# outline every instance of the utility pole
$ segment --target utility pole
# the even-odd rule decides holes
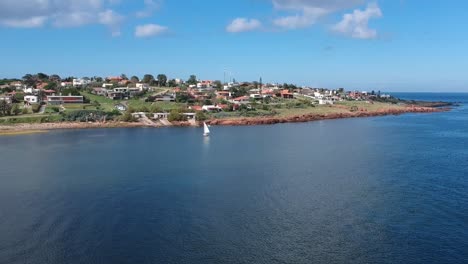
[[[259,91],[261,98],[263,105],[264,103],[264,101],[262,87],[262,77],[260,77],[259,86]]]

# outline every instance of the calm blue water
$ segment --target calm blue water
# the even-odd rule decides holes
[[[201,129],[178,128],[160,129],[122,129],[59,131],[43,134],[0,138],[0,263],[70,263],[387,263],[468,263],[468,107],[462,106],[452,112],[324,121],[300,124],[246,127],[212,127],[212,138],[203,139]],[[468,103],[468,94],[406,94],[401,96],[411,99],[446,100]]]

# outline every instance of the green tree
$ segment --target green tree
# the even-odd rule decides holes
[[[145,74],[142,80],[143,83],[145,83],[149,84],[155,80],[153,75],[149,74]]]
[[[30,86],[34,87],[36,82],[36,77],[34,75],[30,74],[27,74],[22,77],[23,81],[27,86]]]
[[[122,73],[120,76],[123,80],[128,80],[127,76],[125,76],[127,75]]]
[[[10,104],[5,100],[0,100],[0,113],[2,116],[6,116],[11,114],[11,110],[12,108],[11,104]]]
[[[44,88],[44,89],[49,90],[57,90],[58,88],[58,86],[56,82],[49,82]]]
[[[21,113],[21,109],[19,108],[18,104],[14,104],[11,109],[11,113],[16,116],[17,115]]]
[[[185,116],[181,114],[182,113],[178,110],[172,110],[169,115],[168,117],[168,121],[172,122],[173,121],[185,121]]]
[[[187,82],[188,84],[193,85],[197,84],[197,79],[196,75],[191,75],[188,80]]]
[[[139,82],[139,78],[136,76],[132,76],[130,80],[132,83],[138,83]]]
[[[46,74],[42,73],[38,73],[37,76],[38,79],[42,81],[50,79],[48,78],[50,77]]]
[[[49,76],[49,80],[55,82],[60,82],[61,80],[60,76],[56,74],[52,74],[54,75]]]
[[[157,77],[158,82],[159,86],[166,86],[167,80],[167,76],[164,74],[159,74]]]
[[[167,85],[170,87],[176,87],[177,85],[176,80],[174,79],[170,79],[172,80],[169,80]]]
[[[215,81],[214,82],[215,87],[217,90],[221,90],[223,89],[223,85],[221,81],[217,80]]]

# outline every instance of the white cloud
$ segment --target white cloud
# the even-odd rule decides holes
[[[167,27],[155,24],[147,24],[145,25],[140,25],[136,27],[135,32],[135,36],[141,38],[146,38],[160,35],[165,33],[169,30],[168,29]]]
[[[364,39],[372,39],[377,37],[377,31],[368,27],[369,20],[373,18],[379,18],[383,15],[381,10],[377,4],[369,4],[366,9],[362,11],[357,9],[352,12],[354,13],[345,14],[340,22],[333,26],[332,30],[339,33],[353,38]]]
[[[274,20],[272,24],[284,29],[293,29],[307,27],[315,24],[317,20],[332,13],[364,3],[364,0],[272,0],[274,8],[281,11],[290,12],[296,12],[295,15],[284,16]]]
[[[240,18],[236,18],[226,27],[226,31],[232,33],[236,33],[250,31],[256,30],[261,28],[262,26],[261,22],[260,21],[256,19]]]
[[[110,6],[119,4],[120,0],[0,0],[0,26],[9,27],[42,27],[47,25],[51,25],[55,27],[77,27],[92,24],[100,24],[106,26],[111,30],[113,35],[120,31],[119,29],[124,17],[113,10],[110,9]]]
[[[162,3],[162,0],[144,0],[144,10],[137,12],[136,15],[139,18],[143,18],[151,16],[155,11],[159,9]]]
[[[38,17],[33,17],[25,19],[17,19],[13,18],[7,19],[2,19],[0,20],[0,24],[2,24],[9,27],[28,28],[42,27],[48,18],[44,16],[36,16]]]

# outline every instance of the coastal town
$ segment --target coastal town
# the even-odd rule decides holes
[[[379,91],[347,91],[343,88],[330,89],[299,86],[292,84],[263,83],[262,79],[250,82],[239,82],[234,79],[227,81],[200,80],[193,74],[186,81],[178,78],[170,79],[164,74],[156,75],[146,74],[141,79],[136,76],[128,77],[124,74],[106,77],[61,78],[60,76],[40,73],[26,75],[21,79],[0,79],[0,125],[6,128],[10,125],[27,124],[88,123],[121,125],[146,126],[153,127],[179,125],[188,126],[198,126],[203,120],[212,124],[256,124],[252,120],[262,123],[266,120],[278,120],[269,123],[289,122],[288,118],[295,121],[333,118],[414,112],[430,112],[432,108],[411,106],[405,102]]]

